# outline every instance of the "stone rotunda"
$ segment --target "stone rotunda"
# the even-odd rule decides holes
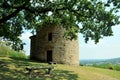
[[[54,62],[62,64],[75,65],[79,65],[79,47],[78,40],[66,40],[63,36],[65,31],[66,30],[61,27],[58,27],[54,25],[50,25],[52,26],[43,27],[39,28],[36,33],[36,35],[30,37],[31,41],[31,47],[30,54],[30,58],[36,60],[43,62]]]

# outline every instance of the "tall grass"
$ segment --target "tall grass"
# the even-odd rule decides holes
[[[9,57],[21,59],[28,59],[28,57],[24,54],[26,53],[14,51],[12,51],[9,53]]]
[[[19,52],[15,51],[8,46],[4,45],[0,45],[0,56],[3,57],[9,57],[23,59],[27,59],[28,58],[25,54],[24,52]]]

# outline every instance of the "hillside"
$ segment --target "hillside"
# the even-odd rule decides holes
[[[96,68],[83,66],[76,66],[62,65],[58,64],[54,65],[53,64],[54,68],[51,74],[49,75],[47,75],[43,72],[45,71],[38,72],[34,72],[34,74],[30,76],[25,69],[28,66],[39,66],[37,67],[44,66],[48,66],[48,64],[43,63],[33,62],[28,60],[14,59],[6,57],[0,57],[0,80],[120,80],[120,71],[117,71],[105,69]]]
[[[91,60],[82,60],[79,62],[83,65],[88,65],[95,64],[99,64],[110,63],[120,65],[120,58],[115,58],[111,59],[99,59],[93,60],[95,59]]]
[[[116,64],[120,64],[120,56],[119,58],[115,58],[106,60],[106,62],[108,62]]]

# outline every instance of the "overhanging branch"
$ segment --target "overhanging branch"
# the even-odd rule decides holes
[[[0,20],[0,24],[3,23],[4,23],[8,20],[15,16],[22,10],[29,11],[29,12],[34,14],[35,13],[39,13],[37,14],[44,13],[45,13],[49,11],[54,11],[51,7],[47,8],[41,7],[38,9],[31,7],[32,8],[28,7],[27,6],[25,2],[24,4],[20,6],[15,6],[17,7],[13,6],[9,6],[13,9],[16,9],[14,12],[6,16],[1,18]],[[68,8],[66,7],[58,7],[60,8],[56,9],[56,11],[62,10],[66,10]]]
[[[0,20],[0,24],[5,22],[11,18],[17,15],[17,12],[18,14],[21,9],[18,9],[16,10],[12,13],[7,16],[6,16],[1,19]]]

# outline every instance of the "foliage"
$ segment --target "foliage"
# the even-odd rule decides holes
[[[8,56],[10,51],[10,49],[6,46],[0,46],[0,56]]]
[[[15,58],[18,59],[28,59],[28,56],[24,55],[26,54],[22,52],[12,51],[9,53],[9,57]]]
[[[108,69],[120,71],[120,65],[116,64],[107,63],[103,64],[94,64],[91,66],[95,67]]]
[[[72,40],[77,38],[76,32],[77,33],[79,32],[82,33],[84,37],[86,42],[90,39],[95,40],[96,43],[99,42],[99,39],[104,37],[105,36],[112,36],[113,34],[111,27],[117,24],[119,24],[119,16],[118,16],[115,14],[119,11],[120,1],[118,0],[105,0],[107,1],[99,0],[55,0],[1,0],[0,3],[0,36],[1,36],[14,42],[17,43],[20,41],[19,36],[23,33],[23,29],[32,29],[34,33],[34,31],[39,27],[42,27],[49,24],[53,24],[64,27],[66,30],[65,37]],[[112,5],[113,3],[113,7]]]
[[[26,53],[22,52],[15,51],[8,46],[3,44],[0,44],[0,56],[7,57],[9,57],[21,59],[27,59],[28,57],[24,54]]]
[[[23,42],[19,39],[14,41],[14,42],[4,39],[1,37],[0,38],[0,46],[8,46],[6,47],[11,48],[15,50],[16,51],[24,50],[23,49],[24,45],[27,45],[25,43],[21,43]]]

